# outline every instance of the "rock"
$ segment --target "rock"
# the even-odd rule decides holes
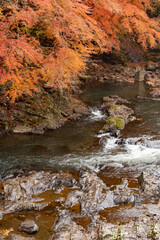
[[[20,235],[14,234],[12,234],[9,236],[9,240],[35,240],[35,238],[33,237],[24,237]]]
[[[82,173],[80,178],[79,181],[79,185],[81,189],[84,193],[80,201],[81,207],[81,211],[84,212],[90,213],[102,210],[103,209],[108,207],[112,207],[114,204],[113,196],[113,192],[110,191],[104,183],[96,174],[87,172],[83,172],[85,173]]]
[[[130,108],[124,105],[111,105],[108,110],[109,114],[109,116],[111,116],[115,117],[113,116],[122,117],[124,118],[126,123],[127,123],[128,120],[130,115],[134,114],[134,111]]]
[[[148,171],[143,171],[139,177],[138,177],[140,192],[140,197],[142,200],[142,201],[150,203],[155,203],[158,199],[159,201],[160,191],[160,184],[159,173],[155,171],[154,172]]]
[[[81,199],[83,195],[83,192],[81,191],[76,191],[78,190],[74,191],[68,194],[65,202],[65,206],[70,207],[71,207],[79,203],[80,203]]]
[[[122,99],[116,96],[111,96],[113,97],[107,97],[106,96],[105,101],[109,101],[105,105],[107,106],[106,109],[109,115],[105,125],[104,125],[102,129],[99,133],[102,133],[109,132],[118,134],[118,131],[123,129],[125,125],[126,124],[130,121],[132,121],[136,119],[134,116],[132,116],[134,113],[134,111],[130,108],[122,104],[120,105],[117,104],[120,102],[125,102],[124,99]],[[103,111],[105,108],[103,104],[103,106]]]
[[[15,201],[25,199],[30,199],[32,195],[37,195],[47,190],[50,190],[61,186],[72,187],[76,182],[71,175],[67,174],[63,174],[56,173],[58,174],[52,174],[48,172],[38,172],[30,175],[26,177],[26,176],[13,179],[4,180],[3,182],[4,192],[4,196],[5,200],[10,201]]]
[[[136,81],[141,82],[145,80],[145,77],[147,73],[145,69],[140,67],[137,67],[136,70],[135,77]]]
[[[93,238],[93,234],[91,235],[89,235],[87,231],[81,226],[76,224],[76,223],[72,221],[71,217],[68,211],[64,210],[60,211],[59,210],[59,215],[57,220],[54,226],[53,232],[53,236],[52,240],[89,240],[95,240],[95,238]]]
[[[81,116],[88,116],[90,113],[90,109],[80,101],[74,100],[73,104],[72,102],[73,106],[73,113],[79,114]]]
[[[130,202],[134,203],[135,201],[135,197],[133,193],[131,193],[131,191],[128,187],[128,181],[125,179],[123,179],[121,185],[119,185],[115,186],[114,195],[114,201],[115,205],[117,205],[126,204]]]
[[[106,240],[119,239],[127,240],[130,239],[136,239],[134,240],[141,239],[149,240],[153,239],[157,240],[160,239],[160,225],[158,222],[156,223],[151,219],[149,218],[144,215],[140,217],[137,220],[131,221],[129,223],[122,225],[113,224],[109,223],[104,223],[104,222],[100,224],[99,233],[99,238],[102,239]]]
[[[75,179],[72,179],[74,178],[70,176],[70,177],[65,176],[67,177],[63,178],[65,177],[59,177],[57,176],[53,184],[53,186],[54,188],[63,186],[68,187],[73,187],[75,185],[76,181]]]
[[[13,133],[18,134],[27,134],[32,133],[32,128],[27,126],[17,126],[13,129]]]
[[[125,124],[126,124],[133,119],[131,115],[134,113],[132,109],[124,105],[111,105],[108,109],[109,116],[107,120],[106,119],[106,124],[103,126],[102,131],[105,132],[110,132],[116,130],[120,130],[124,128]]]
[[[105,124],[102,129],[102,132],[112,132],[116,130],[122,130],[124,128],[125,124],[125,122],[123,118],[121,117],[114,116],[114,118],[112,115],[111,117],[107,117],[109,118],[107,119]]]
[[[126,140],[122,138],[118,139],[116,142],[116,144],[121,145],[125,145],[126,144]]]
[[[3,207],[0,211],[0,220],[4,219],[3,218]]]
[[[117,96],[118,95],[111,95],[113,96],[109,96],[103,97],[103,103],[104,101],[106,105],[107,103],[107,106],[118,104],[129,104],[131,103],[127,100]]]
[[[149,62],[147,66],[147,70],[150,71],[155,71],[158,67],[158,63],[153,62]]]
[[[14,212],[31,211],[36,210],[36,211],[41,210],[47,206],[48,206],[48,203],[41,203],[33,202],[33,200],[28,201],[22,200],[21,201],[13,202],[6,202],[5,205],[4,209],[3,214],[13,213]]]
[[[47,191],[45,190],[50,190],[54,189],[55,191],[58,189],[62,188],[63,186],[70,187],[75,186],[73,185],[77,182],[76,181],[70,174],[60,173],[51,174],[50,172],[45,172],[41,171],[41,172],[34,173],[27,176],[19,177],[12,179],[3,180],[2,182],[3,186],[3,190],[1,191],[1,195],[3,195],[4,201],[4,205],[3,214],[10,213],[17,211],[18,212],[28,210],[40,210],[47,206],[49,204],[44,202],[42,203],[38,203],[35,198],[32,197]]]
[[[19,231],[24,232],[31,234],[38,232],[38,228],[39,229],[37,225],[33,220],[27,219],[25,221],[21,223],[19,227]]]

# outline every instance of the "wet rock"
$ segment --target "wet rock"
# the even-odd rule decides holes
[[[72,103],[73,113],[74,114],[76,114],[80,116],[88,116],[91,112],[89,108],[89,107],[86,106],[83,102],[79,100],[73,99]]]
[[[132,116],[133,113],[134,115],[134,111],[130,108],[124,105],[110,105],[108,108],[108,112],[109,116],[107,120],[106,119],[106,124],[103,126],[102,131],[103,132],[112,132],[116,130],[122,130],[126,124],[130,121],[132,121],[135,119]]]
[[[126,124],[131,121],[134,121],[136,118],[133,116],[134,112],[133,110],[125,105],[123,104],[129,104],[129,102],[128,101],[117,96],[112,96],[108,97],[104,97],[103,99],[104,103],[101,108],[103,112],[107,112],[108,114],[108,118],[106,121],[106,123],[100,131],[99,133],[103,133],[108,132],[113,133],[114,131],[117,135],[118,133],[118,131],[123,129],[125,125]]]
[[[65,202],[65,198],[61,197],[60,197],[54,201],[57,202],[61,202],[59,203]]]
[[[116,144],[121,145],[125,145],[126,144],[126,140],[121,138],[117,140],[116,143]]]
[[[117,205],[126,204],[130,202],[134,203],[135,201],[135,196],[128,187],[128,182],[125,178],[124,180],[123,178],[122,183],[123,184],[115,186],[114,195],[114,201],[115,205]]]
[[[18,178],[4,180],[2,181],[3,187],[2,193],[4,200],[4,208],[3,212],[4,214],[13,212],[17,211],[18,212],[28,210],[39,210],[47,206],[49,204],[45,203],[38,203],[35,198],[32,197],[35,196],[44,192],[47,190],[51,190],[52,189],[56,190],[61,188],[64,186],[68,187],[72,187],[76,182],[70,174],[60,173],[51,174],[50,172],[44,173],[46,172],[38,172],[36,173],[30,174],[29,176],[17,177]]]
[[[33,237],[24,237],[20,235],[14,234],[12,234],[9,236],[9,240],[35,240],[35,238]]]
[[[135,113],[134,112],[131,108],[130,108],[124,105],[111,105],[108,110],[109,116],[113,116],[122,117],[126,120],[124,121],[127,122],[129,117],[130,116]]]
[[[115,117],[111,116],[113,117],[108,117],[108,119],[107,119],[105,124],[102,129],[102,133],[105,132],[115,132],[117,130],[122,130],[124,128],[125,124],[125,122],[123,118],[121,117],[113,116]]]
[[[90,226],[87,227],[87,234],[90,238],[91,240],[95,240],[99,239],[99,224],[95,223],[97,224],[92,223],[88,225]]]
[[[83,172],[85,173],[82,173],[80,178],[79,181],[79,185],[81,189],[84,193],[82,197],[80,202],[81,206],[81,211],[84,212],[92,213],[93,212],[99,211],[105,208],[110,207],[114,205],[113,194],[107,187],[104,183],[96,174],[87,172]]]
[[[79,203],[80,203],[81,199],[82,199],[83,193],[82,191],[76,191],[78,190],[74,191],[68,194],[65,202],[65,206],[70,207],[71,207]]]
[[[18,134],[28,134],[33,132],[31,127],[23,126],[17,126],[13,129],[13,133]]]
[[[6,214],[15,212],[30,211],[36,210],[38,210],[36,211],[41,210],[47,206],[48,206],[48,203],[37,203],[32,201],[34,200],[28,201],[30,200],[26,201],[20,200],[22,201],[17,201],[16,203],[14,202],[5,202],[5,204],[3,214]]]
[[[54,179],[57,177],[54,175],[49,174],[51,173],[38,172],[40,173],[35,173],[30,175],[27,177],[22,177],[13,179],[9,179],[5,181],[3,181],[4,190],[5,200],[10,201],[16,201],[18,200],[31,198],[32,194],[33,195],[39,194],[47,190],[52,189],[54,181]]]
[[[113,96],[109,96],[103,97],[103,103],[104,101],[106,105],[107,104],[106,106],[114,105],[119,104],[129,104],[131,103],[127,100],[117,96],[118,95],[111,95]]]
[[[26,177],[26,176],[13,179],[4,180],[3,182],[4,192],[4,196],[5,200],[10,201],[15,201],[23,199],[30,199],[32,195],[37,195],[47,190],[50,190],[54,188],[62,186],[71,187],[76,183],[75,179],[68,174],[54,174],[42,172],[37,172],[39,173],[34,173]]]
[[[54,188],[63,186],[68,187],[73,187],[75,185],[76,181],[76,180],[71,177],[67,177],[66,175],[66,178],[62,177],[56,177],[56,178],[53,185]]]
[[[140,198],[145,202],[147,201],[148,203],[153,202],[153,203],[158,200],[159,200],[160,192],[160,184],[159,173],[155,171],[154,172],[148,171],[143,171],[139,177],[138,179],[139,183],[140,193]]]
[[[53,236],[52,240],[89,240],[94,240],[96,239],[92,237],[95,235],[89,235],[85,229],[81,226],[76,224],[76,223],[72,221],[71,217],[68,211],[64,210],[60,211],[59,212],[59,216],[54,226],[53,232]]]
[[[19,231],[24,232],[31,234],[38,232],[38,227],[36,223],[32,220],[28,219],[25,220],[25,221],[21,223],[19,227]]]

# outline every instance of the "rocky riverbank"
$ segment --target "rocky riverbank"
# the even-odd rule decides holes
[[[43,134],[45,130],[50,129],[55,129],[62,126],[65,122],[69,120],[71,121],[76,120],[83,116],[89,115],[90,111],[88,107],[79,100],[77,98],[77,92],[79,93],[78,83],[73,82],[75,85],[70,93],[68,89],[63,89],[46,88],[42,88],[41,93],[37,93],[34,97],[29,97],[29,96],[25,98],[20,101],[13,104],[8,102],[1,103],[0,110],[1,113],[0,118],[0,129],[1,133],[5,133],[26,134],[30,133],[33,134]]]
[[[140,174],[137,180],[138,184],[135,188],[131,187],[128,179],[124,177],[119,185],[107,185],[96,173],[87,171],[82,171],[76,175],[72,173],[63,172],[59,173],[44,172],[30,173],[26,176],[19,177],[12,179],[2,180],[0,193],[1,199],[1,214],[0,227],[1,239],[27,239],[42,239],[67,240],[72,239],[76,240],[83,239],[91,240],[104,239],[160,239],[160,227],[159,222],[160,218],[159,205],[159,191],[160,185],[159,176],[159,172],[145,171]],[[105,219],[106,210],[117,215],[117,219],[115,222]],[[44,214],[48,214],[47,221],[43,226],[42,221]],[[8,219],[15,219],[9,223],[10,228],[5,229]]]
[[[92,57],[89,61],[86,73],[78,78],[73,80],[70,89],[66,88],[54,89],[54,87],[43,87],[40,93],[36,93],[35,97],[25,97],[21,99],[13,104],[6,101],[0,104],[0,129],[1,133],[29,134],[27,133],[36,134],[43,134],[46,129],[55,129],[62,126],[67,121],[73,121],[90,114],[90,108],[79,99],[81,91],[79,87],[88,84],[92,84],[92,82],[110,82],[114,84],[116,82],[125,82],[130,83],[139,82],[143,82],[150,88],[151,96],[152,97],[156,98],[160,96],[160,83],[159,85],[160,70],[159,55],[153,52],[154,53],[149,53],[148,58],[153,61],[138,63],[119,63],[117,59],[114,62],[101,58]],[[109,57],[110,60],[113,58]]]

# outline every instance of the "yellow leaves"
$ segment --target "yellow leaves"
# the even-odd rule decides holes
[[[0,8],[0,19],[3,14],[2,12],[2,8]]]
[[[8,229],[0,230],[0,234],[3,236],[7,237],[9,234],[11,232],[15,229],[12,228]]]

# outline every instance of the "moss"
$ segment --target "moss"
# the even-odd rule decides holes
[[[118,129],[123,129],[123,128],[125,124],[124,118],[122,117],[112,116],[114,117],[109,117],[106,122],[106,123],[103,128],[102,130],[108,130],[112,127]]]
[[[113,110],[117,110],[119,108],[124,108],[126,106],[124,105],[111,105],[110,107],[111,111],[113,108]]]

